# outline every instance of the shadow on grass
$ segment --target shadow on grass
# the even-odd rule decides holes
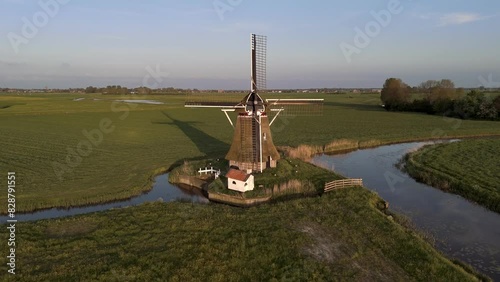
[[[203,153],[207,157],[202,157],[191,160],[202,159],[209,157],[217,157],[223,154],[229,150],[230,145],[215,138],[211,136],[199,129],[192,125],[198,122],[191,122],[181,121],[174,118],[169,115],[164,111],[161,113],[170,120],[168,121],[152,121],[153,124],[160,124],[171,125],[175,126],[181,130],[195,145],[199,151]]]

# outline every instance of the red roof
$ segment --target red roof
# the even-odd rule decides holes
[[[243,171],[235,169],[230,169],[226,175],[227,178],[229,178],[245,182],[250,176],[250,175]]]

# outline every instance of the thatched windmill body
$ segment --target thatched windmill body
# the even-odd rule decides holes
[[[265,36],[251,34],[251,92],[238,103],[223,101],[210,101],[207,96],[200,97],[192,96],[185,102],[185,107],[194,108],[220,108],[225,114],[229,122],[235,129],[232,144],[225,158],[230,161],[230,166],[236,167],[249,173],[254,172],[261,172],[268,167],[275,167],[280,156],[273,142],[271,132],[271,126],[279,115],[286,116],[318,115],[322,113],[323,99],[262,99],[258,92],[266,89],[266,50],[267,40]],[[227,112],[237,112],[237,117],[234,125]],[[268,113],[272,114],[271,121]]]

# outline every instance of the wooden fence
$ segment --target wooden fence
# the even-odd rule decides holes
[[[215,173],[219,172],[220,174],[220,170],[215,169],[212,167],[209,168],[205,167],[205,169],[200,168],[198,171],[199,174],[200,172],[200,176],[203,172],[204,174],[211,173]]]
[[[324,192],[328,192],[334,190],[348,187],[359,186],[363,186],[363,184],[362,179],[345,179],[341,180],[338,180],[326,183],[325,184]]]
[[[202,173],[206,174],[211,173],[209,174],[214,174],[216,179],[220,176],[221,172],[219,168],[219,170],[212,168],[214,167],[208,168],[206,166],[204,170],[200,168],[198,171],[198,172],[201,176]]]

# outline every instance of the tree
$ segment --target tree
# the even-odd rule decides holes
[[[381,94],[381,99],[385,106],[387,110],[394,110],[403,109],[407,104],[409,100],[410,96],[409,91],[409,87],[401,79],[397,78],[390,78],[385,81]]]
[[[495,103],[493,102],[484,95],[484,93],[473,90],[465,96],[466,97],[456,102],[454,108],[454,112],[459,116],[464,119],[469,119],[473,118],[482,119],[496,119],[498,116],[498,112],[495,106]]]
[[[439,100],[452,100],[456,98],[456,91],[454,83],[450,80],[448,79],[444,79],[440,81],[430,90],[428,98],[431,102],[432,103]]]
[[[494,105],[490,100],[486,99],[484,99],[479,106],[479,110],[477,113],[477,118],[481,119],[494,120],[498,117],[498,113],[497,110]]]
[[[493,100],[493,104],[499,114],[500,114],[500,95],[498,96]]]
[[[433,80],[428,80],[424,82],[422,82],[419,86],[419,87],[423,93],[429,94],[429,96],[434,88],[439,86],[439,81]]]
[[[90,86],[85,89],[85,93],[95,93],[97,92],[97,88],[95,87]]]
[[[442,79],[439,83],[439,85],[438,86],[445,89],[455,89],[455,87],[454,82],[449,79]]]
[[[441,100],[443,99],[447,100],[451,99],[452,100],[457,97],[457,92],[454,83],[449,79],[443,79],[440,81],[434,80],[430,80],[423,82],[419,85],[420,91],[427,94],[427,99],[432,103],[437,100]]]

